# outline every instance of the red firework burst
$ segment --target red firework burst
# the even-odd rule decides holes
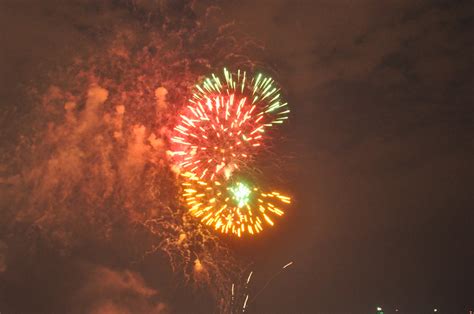
[[[180,119],[171,136],[171,154],[176,165],[184,172],[191,172],[201,179],[213,179],[217,176],[224,175],[229,177],[233,171],[247,164],[255,155],[259,146],[263,144],[265,128],[282,123],[288,118],[289,109],[281,97],[280,89],[272,78],[259,74],[253,77],[248,77],[245,71],[238,70],[235,74],[223,69],[223,76],[217,76],[213,74],[202,81],[201,85],[197,84],[192,98],[180,115]]]
[[[172,146],[172,156],[176,160],[178,167],[184,171],[195,173],[201,179],[212,179],[217,175],[224,175],[228,176],[254,156],[258,148],[262,144],[264,128],[263,120],[264,116],[256,109],[256,105],[249,102],[246,97],[241,97],[234,94],[228,95],[216,95],[187,106],[180,116],[181,120],[175,128],[171,138]]]

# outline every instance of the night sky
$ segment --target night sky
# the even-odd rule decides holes
[[[292,1],[288,0],[203,2],[138,0],[122,1],[14,1],[0,0],[0,126],[0,313],[213,313],[219,310],[203,288],[185,286],[159,253],[139,259],[147,245],[126,242],[146,237],[118,220],[107,225],[112,236],[96,240],[93,225],[56,228],[51,233],[60,240],[70,231],[71,243],[63,245],[42,234],[45,225],[35,226],[22,219],[37,204],[35,191],[51,191],[20,183],[35,175],[42,158],[28,160],[16,154],[28,144],[44,156],[51,154],[41,141],[27,142],[29,138],[46,130],[51,119],[59,119],[54,110],[64,110],[63,102],[48,113],[34,99],[52,85],[69,77],[65,70],[78,59],[105,48],[117,29],[127,34],[171,31],[175,28],[193,29],[231,27],[235,46],[251,42],[245,56],[271,73],[282,86],[293,112],[260,165],[263,172],[292,196],[295,201],[278,224],[258,237],[241,240],[223,239],[223,243],[254,272],[250,299],[280,267],[293,260],[294,264],[273,280],[249,306],[248,313],[375,313],[376,306],[383,306],[387,313],[430,313],[437,307],[440,313],[466,313],[474,308],[474,92],[474,3],[470,1]],[[67,200],[69,207],[85,212],[85,196],[79,194],[49,195],[47,221],[68,221],[54,204]],[[217,58],[233,50],[224,46],[222,52],[205,51],[211,71],[228,64]],[[163,83],[169,91],[169,112],[180,106],[172,98],[187,87]],[[113,206],[100,196],[96,202],[98,211]],[[199,39],[202,46],[216,38],[204,32]],[[167,75],[167,83],[185,77],[177,71]],[[115,92],[106,79],[97,83],[111,93]],[[72,180],[67,176],[58,180],[65,190]],[[191,62],[200,45],[189,46]],[[133,186],[141,190],[141,180],[134,178]],[[218,12],[216,20],[209,18],[210,12]],[[86,90],[75,89],[69,92],[86,94]],[[122,197],[119,190],[113,198]]]

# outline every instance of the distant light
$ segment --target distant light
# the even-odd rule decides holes
[[[397,312],[400,310],[398,309],[394,310]]]
[[[435,308],[433,311],[436,312],[439,310]]]
[[[377,307],[377,311],[382,311],[382,308],[381,307]]]

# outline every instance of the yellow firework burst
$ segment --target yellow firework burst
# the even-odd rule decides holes
[[[184,179],[182,183],[183,189],[183,196],[190,212],[193,216],[198,218],[204,223],[223,233],[230,233],[239,237],[243,234],[247,233],[252,235],[261,232],[266,225],[274,226],[273,216],[282,216],[284,213],[282,207],[291,203],[291,198],[274,191],[270,192],[265,192],[255,186],[241,180],[232,180],[224,182],[216,180],[212,181],[204,181],[192,173],[186,173],[182,175]]]

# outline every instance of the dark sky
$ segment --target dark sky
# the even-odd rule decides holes
[[[253,291],[258,291],[278,268],[292,260],[294,265],[274,280],[250,306],[249,313],[368,313],[380,304],[388,310],[398,307],[404,313],[430,313],[435,306],[443,313],[462,313],[474,308],[474,162],[474,62],[474,3],[470,1],[294,1],[284,0],[219,2],[223,22],[234,21],[236,29],[266,47],[258,55],[262,64],[274,69],[292,109],[289,124],[283,128],[285,138],[274,145],[274,149],[283,160],[270,166],[296,201],[275,229],[258,238],[229,244],[236,253],[254,262],[255,278]],[[133,312],[158,312],[166,305],[171,312],[199,310],[189,291],[182,300],[166,292],[153,276],[171,278],[165,271],[154,273],[151,260],[129,271],[111,256],[88,256],[96,251],[79,250],[64,260],[48,261],[48,253],[39,253],[38,263],[13,263],[24,258],[31,258],[2,233],[0,241],[0,313],[64,312],[70,304],[91,304],[118,291],[111,299],[130,294]],[[98,31],[76,25],[112,24],[136,18],[129,6],[113,1],[108,5],[115,10],[106,15],[88,8],[89,1],[77,1],[62,6],[59,1],[1,1],[0,87],[3,133],[1,139],[6,151],[19,143],[19,136],[28,126],[17,127],[10,117],[21,118],[32,104],[19,105],[24,87],[41,78],[39,64],[66,63],[86,45],[99,45],[88,32]],[[103,313],[117,313],[122,305],[118,302],[102,307]],[[147,1],[130,1],[146,11],[156,8]],[[176,6],[166,13],[176,16],[184,13]],[[153,298],[156,290],[165,298]],[[86,305],[78,311],[94,311]],[[7,173],[3,159],[1,173]],[[126,260],[125,253],[117,259]]]
[[[296,157],[288,170],[297,201],[285,231],[271,247],[280,260],[292,255],[297,263],[294,270],[259,301],[286,312],[317,309],[349,311],[350,307],[374,306],[378,303],[425,310],[432,304],[446,309],[463,308],[474,301],[473,232],[473,193],[470,184],[473,178],[473,58],[473,2],[393,1],[321,1],[269,1],[260,6],[265,12],[255,9],[253,4],[244,5],[234,13],[247,29],[266,42],[275,62],[284,74],[282,78],[294,106],[289,149]],[[283,294],[276,298],[276,289]]]

